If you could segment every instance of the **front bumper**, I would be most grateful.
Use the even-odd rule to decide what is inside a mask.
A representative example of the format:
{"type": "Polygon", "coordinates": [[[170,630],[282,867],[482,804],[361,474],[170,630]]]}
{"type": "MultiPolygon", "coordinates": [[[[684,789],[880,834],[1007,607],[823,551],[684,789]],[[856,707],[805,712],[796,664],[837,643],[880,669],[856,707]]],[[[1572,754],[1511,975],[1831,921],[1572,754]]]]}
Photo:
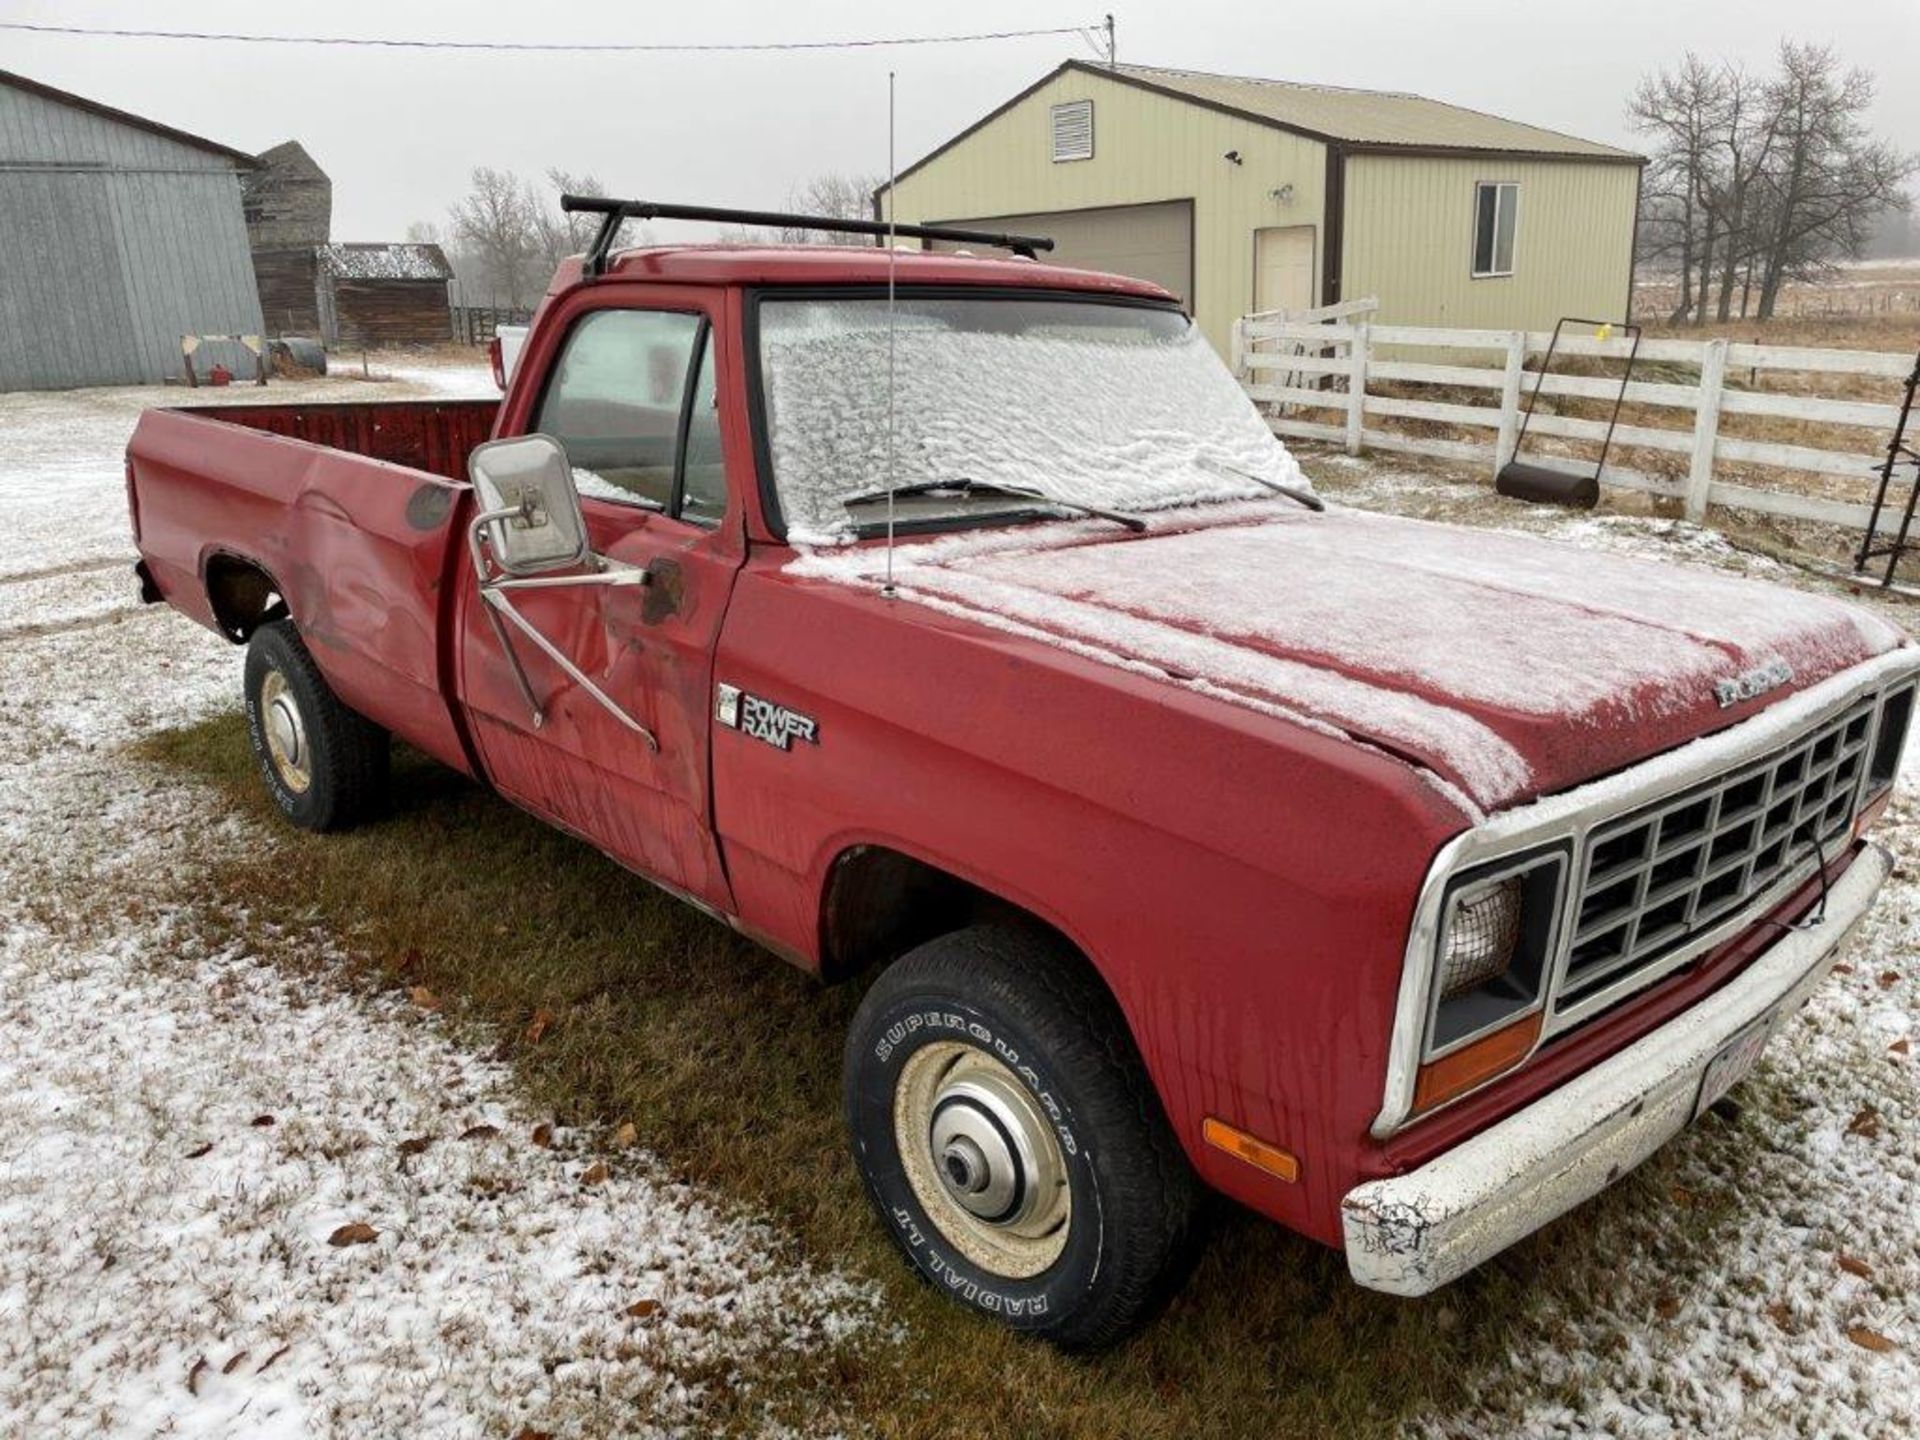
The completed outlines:
{"type": "Polygon", "coordinates": [[[1829,891],[1824,921],[1812,929],[1790,931],[1728,984],[1633,1044],[1518,1112],[1407,1174],[1360,1184],[1342,1202],[1345,1248],[1354,1279],[1367,1288],[1414,1297],[1439,1288],[1585,1200],[1642,1161],[1689,1123],[1708,1063],[1740,1032],[1766,1015],[1777,1021],[1803,1005],[1871,904],[1892,867],[1887,852],[1868,844],[1829,891]]]}

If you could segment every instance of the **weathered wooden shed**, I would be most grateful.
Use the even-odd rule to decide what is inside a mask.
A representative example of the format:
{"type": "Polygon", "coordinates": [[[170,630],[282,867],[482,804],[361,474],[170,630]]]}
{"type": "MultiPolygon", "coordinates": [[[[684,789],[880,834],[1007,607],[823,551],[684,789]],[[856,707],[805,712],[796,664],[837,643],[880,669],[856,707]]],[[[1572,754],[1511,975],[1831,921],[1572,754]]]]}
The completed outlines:
{"type": "Polygon", "coordinates": [[[439,245],[411,243],[347,243],[322,246],[317,253],[319,314],[322,336],[328,347],[362,348],[445,343],[452,335],[448,285],[454,272],[439,245]]]}
{"type": "Polygon", "coordinates": [[[1154,279],[1182,297],[1216,347],[1227,353],[1234,320],[1248,313],[1378,297],[1383,323],[1545,330],[1563,313],[1620,320],[1629,303],[1640,156],[1600,143],[1418,96],[1140,66],[1068,61],[900,173],[895,190],[897,220],[1049,233],[1058,244],[1052,259],[1154,279]]]}
{"type": "Polygon", "coordinates": [[[255,162],[242,151],[8,72],[0,71],[0,391],[160,381],[182,375],[181,336],[188,334],[259,334],[263,327],[242,211],[240,178],[255,162]]]}
{"type": "Polygon", "coordinates": [[[318,251],[330,237],[332,185],[329,178],[300,143],[289,140],[259,154],[256,167],[242,180],[245,218],[264,319],[271,335],[320,336],[318,251]]]}

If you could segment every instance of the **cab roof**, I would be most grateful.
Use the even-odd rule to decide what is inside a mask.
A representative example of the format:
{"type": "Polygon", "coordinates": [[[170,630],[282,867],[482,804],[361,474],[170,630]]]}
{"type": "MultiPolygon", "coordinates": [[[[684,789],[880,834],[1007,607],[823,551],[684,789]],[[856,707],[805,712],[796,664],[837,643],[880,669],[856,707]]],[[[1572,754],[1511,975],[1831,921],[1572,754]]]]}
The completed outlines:
{"type": "MultiPolygon", "coordinates": [[[[888,252],[879,246],[706,244],[637,248],[614,253],[601,280],[627,280],[704,285],[885,285],[889,274],[888,252]]],[[[904,285],[958,285],[1067,290],[1168,301],[1178,298],[1150,281],[1005,256],[901,249],[894,252],[896,283],[904,285]]],[[[581,282],[581,256],[561,261],[549,291],[551,295],[581,282]]]]}

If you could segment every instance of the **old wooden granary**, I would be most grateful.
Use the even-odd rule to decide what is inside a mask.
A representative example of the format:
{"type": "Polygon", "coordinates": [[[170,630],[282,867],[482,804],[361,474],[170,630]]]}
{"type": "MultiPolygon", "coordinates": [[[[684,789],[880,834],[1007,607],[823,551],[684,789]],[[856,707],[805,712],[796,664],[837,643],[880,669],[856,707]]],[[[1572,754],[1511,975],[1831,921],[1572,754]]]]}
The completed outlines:
{"type": "Polygon", "coordinates": [[[332,187],[329,177],[299,142],[289,141],[261,153],[246,182],[246,218],[263,310],[271,333],[318,337],[330,348],[360,349],[445,342],[451,336],[451,322],[447,286],[453,271],[437,245],[406,243],[330,243],[332,187]]]}

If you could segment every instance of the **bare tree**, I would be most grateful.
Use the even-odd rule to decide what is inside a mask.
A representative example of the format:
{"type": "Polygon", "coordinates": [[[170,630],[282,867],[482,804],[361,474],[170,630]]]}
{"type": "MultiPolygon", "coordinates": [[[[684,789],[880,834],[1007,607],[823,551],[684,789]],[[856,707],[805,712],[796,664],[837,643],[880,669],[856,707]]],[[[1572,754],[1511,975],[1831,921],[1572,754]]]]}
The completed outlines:
{"type": "MultiPolygon", "coordinates": [[[[1736,283],[1744,269],[1749,274],[1758,246],[1753,221],[1755,188],[1763,182],[1771,162],[1780,126],[1779,109],[1768,102],[1770,89],[1737,64],[1721,66],[1721,96],[1714,129],[1714,147],[1706,173],[1706,206],[1715,218],[1721,235],[1720,275],[1716,319],[1728,321],[1736,283]]],[[[1704,313],[1706,302],[1706,276],[1703,272],[1699,310],[1704,313]]]]}
{"type": "MultiPolygon", "coordinates": [[[[792,186],[787,193],[786,209],[801,214],[848,219],[872,219],[872,193],[884,181],[882,176],[825,172],[792,186]]],[[[781,244],[825,244],[846,243],[845,237],[828,232],[783,226],[776,235],[781,244]]]]}
{"type": "Polygon", "coordinates": [[[1690,53],[1675,72],[1658,72],[1642,81],[1628,108],[1633,124],[1654,141],[1643,197],[1640,253],[1649,261],[1677,260],[1681,292],[1671,318],[1705,322],[1717,280],[1716,318],[1730,319],[1736,289],[1745,316],[1757,272],[1759,318],[1771,317],[1783,281],[1815,274],[1838,258],[1859,255],[1883,213],[1906,202],[1901,187],[1920,161],[1868,137],[1860,120],[1872,95],[1873,79],[1861,70],[1842,72],[1833,52],[1823,47],[1785,43],[1778,74],[1762,81],[1734,64],[1711,65],[1690,53]]]}
{"type": "Polygon", "coordinates": [[[1778,160],[1766,173],[1766,208],[1760,236],[1761,280],[1757,314],[1763,320],[1771,317],[1784,281],[1816,275],[1838,258],[1856,258],[1863,250],[1881,213],[1906,203],[1903,186],[1920,168],[1920,159],[1868,136],[1862,118],[1873,97],[1874,78],[1861,68],[1844,71],[1831,48],[1787,42],[1781,46],[1780,73],[1770,88],[1780,136],[1778,160]]]}
{"type": "Polygon", "coordinates": [[[1706,202],[1707,172],[1713,147],[1716,118],[1724,105],[1720,72],[1690,52],[1676,72],[1661,71],[1642,80],[1628,108],[1634,128],[1654,138],[1653,151],[1643,182],[1643,258],[1676,258],[1680,279],[1679,299],[1670,318],[1678,322],[1694,312],[1694,269],[1699,266],[1703,293],[1712,251],[1713,231],[1706,202]]]}
{"type": "Polygon", "coordinates": [[[529,263],[537,254],[539,242],[534,208],[530,205],[525,186],[510,172],[479,166],[471,174],[472,191],[449,212],[449,232],[476,255],[496,302],[503,296],[510,308],[521,309],[529,292],[529,263]]]}
{"type": "Polygon", "coordinates": [[[569,194],[601,197],[607,194],[604,184],[590,174],[573,174],[555,166],[547,170],[545,177],[551,194],[542,195],[530,184],[526,187],[525,198],[534,223],[537,256],[549,276],[562,259],[587,251],[599,226],[599,217],[588,214],[570,214],[559,209],[559,197],[569,194]]]}

